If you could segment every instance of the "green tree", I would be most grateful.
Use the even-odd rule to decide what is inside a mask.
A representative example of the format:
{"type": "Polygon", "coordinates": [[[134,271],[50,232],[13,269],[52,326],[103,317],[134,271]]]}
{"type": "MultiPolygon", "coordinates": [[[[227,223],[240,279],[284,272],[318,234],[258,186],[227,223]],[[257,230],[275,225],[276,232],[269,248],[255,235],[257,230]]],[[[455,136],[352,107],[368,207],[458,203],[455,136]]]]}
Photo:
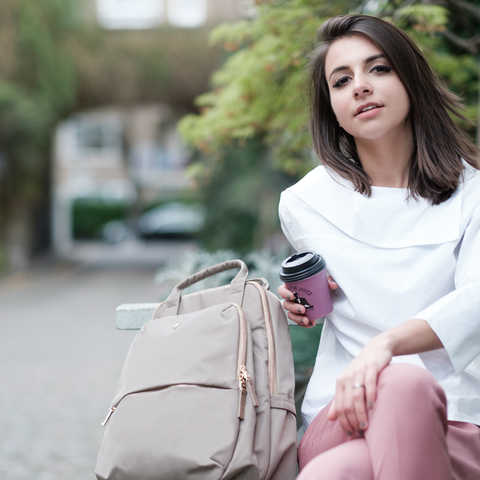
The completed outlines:
{"type": "Polygon", "coordinates": [[[177,116],[193,109],[193,99],[208,87],[208,78],[212,70],[219,65],[220,49],[208,48],[208,28],[178,29],[163,26],[152,30],[114,32],[102,29],[95,24],[83,23],[86,3],[73,0],[3,0],[0,4],[0,44],[1,48],[0,77],[0,271],[2,262],[8,267],[21,267],[26,265],[35,250],[47,247],[49,240],[48,212],[50,207],[49,194],[51,179],[50,161],[54,131],[59,121],[71,113],[101,106],[114,104],[126,107],[140,103],[162,102],[173,106],[177,116]]]}
{"type": "Polygon", "coordinates": [[[212,90],[198,97],[197,104],[200,109],[200,114],[186,116],[179,127],[185,138],[211,158],[205,162],[205,168],[215,168],[222,147],[236,141],[261,136],[271,150],[275,165],[292,174],[304,172],[311,167],[310,142],[308,131],[306,92],[307,84],[306,67],[308,54],[315,44],[316,32],[322,20],[360,6],[360,2],[350,1],[331,2],[310,0],[285,0],[259,3],[257,16],[252,20],[223,25],[214,30],[211,37],[212,44],[222,43],[225,49],[231,53],[222,66],[212,77],[212,90]]]}
{"type": "Polygon", "coordinates": [[[477,142],[480,146],[480,104],[479,100],[480,50],[480,1],[449,0],[445,2],[418,1],[413,3],[405,0],[395,0],[382,3],[375,13],[390,19],[399,26],[409,32],[422,48],[424,53],[438,75],[444,80],[447,85],[463,99],[466,107],[464,113],[467,121],[461,122],[461,126],[471,134],[472,138],[477,137],[477,142]]]}
{"type": "Polygon", "coordinates": [[[40,226],[37,214],[40,208],[48,202],[45,193],[48,189],[48,169],[50,153],[50,134],[54,125],[73,103],[75,78],[74,68],[65,46],[66,35],[74,27],[70,1],[60,0],[46,0],[41,2],[5,0],[0,5],[1,38],[3,59],[0,75],[0,245],[4,244],[6,263],[19,267],[27,263],[29,254],[36,246],[32,242],[34,229],[40,226]]]}
{"type": "Polygon", "coordinates": [[[261,138],[252,138],[240,146],[236,143],[224,149],[222,160],[216,168],[208,171],[204,170],[197,176],[199,200],[205,204],[207,213],[206,224],[199,239],[205,249],[212,251],[228,248],[242,255],[262,247],[266,238],[270,237],[278,230],[277,209],[279,191],[290,183],[290,178],[274,167],[271,155],[261,138]]]}

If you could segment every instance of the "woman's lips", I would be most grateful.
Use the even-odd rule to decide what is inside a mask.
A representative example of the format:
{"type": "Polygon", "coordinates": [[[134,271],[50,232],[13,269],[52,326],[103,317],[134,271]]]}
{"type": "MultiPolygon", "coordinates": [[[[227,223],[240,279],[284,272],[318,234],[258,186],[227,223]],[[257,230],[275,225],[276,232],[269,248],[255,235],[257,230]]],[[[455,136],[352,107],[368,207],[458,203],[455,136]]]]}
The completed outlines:
{"type": "Polygon", "coordinates": [[[384,107],[383,106],[383,104],[381,104],[374,102],[369,102],[359,106],[356,110],[354,116],[356,116],[361,113],[365,113],[363,112],[374,108],[384,107]]]}
{"type": "Polygon", "coordinates": [[[383,107],[384,106],[373,106],[375,107],[362,111],[361,111],[354,116],[357,118],[368,118],[376,116],[383,107]]]}

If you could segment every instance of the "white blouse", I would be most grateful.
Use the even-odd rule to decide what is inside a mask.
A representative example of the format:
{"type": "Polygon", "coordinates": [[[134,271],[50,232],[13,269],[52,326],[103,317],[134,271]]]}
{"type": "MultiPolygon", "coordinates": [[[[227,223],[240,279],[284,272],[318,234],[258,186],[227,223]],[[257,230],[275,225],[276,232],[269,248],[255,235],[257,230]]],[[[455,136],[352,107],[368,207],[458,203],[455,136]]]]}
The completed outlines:
{"type": "Polygon", "coordinates": [[[355,191],[352,184],[325,166],[316,167],[297,183],[281,193],[279,214],[283,232],[295,250],[313,250],[324,257],[329,272],[341,288],[333,294],[334,310],[325,320],[314,368],[302,406],[302,414],[306,427],[334,395],[336,379],[372,337],[411,318],[425,319],[441,340],[444,348],[419,354],[394,357],[393,362],[411,363],[429,369],[448,395],[448,419],[480,424],[480,171],[466,164],[464,180],[449,200],[435,206],[425,199],[407,199],[408,189],[372,186],[372,197],[367,197],[355,191]]]}

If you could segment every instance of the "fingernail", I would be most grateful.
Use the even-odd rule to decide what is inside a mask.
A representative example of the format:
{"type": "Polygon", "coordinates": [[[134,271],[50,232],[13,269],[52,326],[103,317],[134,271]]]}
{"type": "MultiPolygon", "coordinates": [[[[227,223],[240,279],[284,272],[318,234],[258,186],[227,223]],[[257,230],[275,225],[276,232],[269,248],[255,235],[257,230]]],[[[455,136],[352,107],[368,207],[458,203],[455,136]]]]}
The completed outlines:
{"type": "Polygon", "coordinates": [[[301,314],[302,313],[303,313],[302,309],[303,311],[302,307],[298,307],[297,310],[297,312],[301,314]]]}
{"type": "Polygon", "coordinates": [[[304,319],[303,322],[303,323],[306,327],[309,323],[309,320],[308,319],[304,319]]]}

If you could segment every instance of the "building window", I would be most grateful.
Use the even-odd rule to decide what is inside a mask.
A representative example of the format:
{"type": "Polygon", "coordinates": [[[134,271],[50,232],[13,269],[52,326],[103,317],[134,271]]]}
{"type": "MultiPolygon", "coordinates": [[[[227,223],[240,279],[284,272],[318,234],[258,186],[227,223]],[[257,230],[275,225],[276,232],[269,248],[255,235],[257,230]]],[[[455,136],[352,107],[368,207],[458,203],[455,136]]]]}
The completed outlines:
{"type": "Polygon", "coordinates": [[[145,29],[152,28],[158,25],[163,21],[164,17],[163,0],[97,0],[97,17],[99,22],[104,28],[111,29],[145,29]]]}
{"type": "Polygon", "coordinates": [[[122,144],[120,125],[116,125],[115,123],[90,120],[87,118],[76,123],[76,132],[77,146],[80,151],[97,151],[97,152],[113,150],[121,150],[122,144]]]}
{"type": "Polygon", "coordinates": [[[207,17],[207,4],[206,0],[169,0],[167,6],[167,17],[170,24],[180,27],[197,27],[205,24],[207,17]]]}

